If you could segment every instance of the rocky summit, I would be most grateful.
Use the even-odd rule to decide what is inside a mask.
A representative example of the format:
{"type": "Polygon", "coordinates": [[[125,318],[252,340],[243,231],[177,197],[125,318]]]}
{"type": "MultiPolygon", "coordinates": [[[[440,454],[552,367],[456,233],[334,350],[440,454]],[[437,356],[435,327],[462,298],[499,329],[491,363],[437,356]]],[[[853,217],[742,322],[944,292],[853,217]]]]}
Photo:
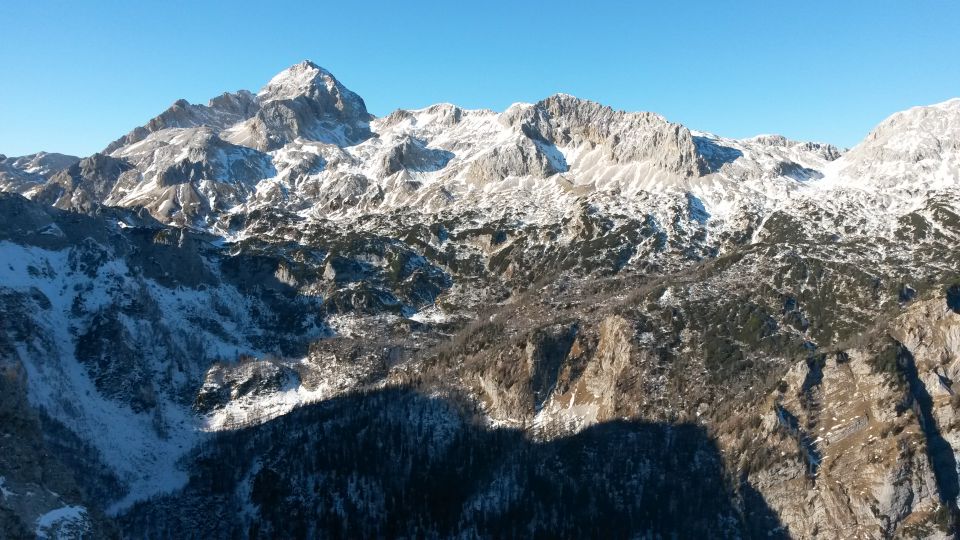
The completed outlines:
{"type": "Polygon", "coordinates": [[[0,158],[0,525],[3,538],[307,538],[322,537],[955,538],[960,524],[960,248],[960,99],[895,113],[851,150],[770,135],[738,140],[700,132],[648,112],[625,112],[564,94],[494,112],[441,104],[374,117],[360,96],[313,62],[301,62],[276,75],[258,92],[225,93],[202,105],[182,100],[93,155],[82,158],[50,153],[0,158]]]}

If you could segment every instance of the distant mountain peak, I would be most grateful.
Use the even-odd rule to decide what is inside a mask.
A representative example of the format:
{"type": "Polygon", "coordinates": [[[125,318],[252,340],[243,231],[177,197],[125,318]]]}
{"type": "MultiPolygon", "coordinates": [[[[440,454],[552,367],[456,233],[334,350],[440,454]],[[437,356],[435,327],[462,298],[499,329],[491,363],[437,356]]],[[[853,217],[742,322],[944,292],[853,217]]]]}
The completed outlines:
{"type": "Polygon", "coordinates": [[[260,91],[257,96],[263,100],[292,99],[300,96],[315,93],[317,89],[324,88],[328,90],[341,85],[329,71],[308,60],[304,60],[285,69],[273,77],[260,91]]]}
{"type": "Polygon", "coordinates": [[[957,182],[957,175],[960,170],[960,97],[934,104],[915,107],[892,114],[871,131],[864,140],[845,155],[844,174],[865,183],[892,187],[908,185],[915,187],[922,185],[954,189],[957,182]],[[913,178],[912,182],[905,182],[905,178],[913,178]]]}

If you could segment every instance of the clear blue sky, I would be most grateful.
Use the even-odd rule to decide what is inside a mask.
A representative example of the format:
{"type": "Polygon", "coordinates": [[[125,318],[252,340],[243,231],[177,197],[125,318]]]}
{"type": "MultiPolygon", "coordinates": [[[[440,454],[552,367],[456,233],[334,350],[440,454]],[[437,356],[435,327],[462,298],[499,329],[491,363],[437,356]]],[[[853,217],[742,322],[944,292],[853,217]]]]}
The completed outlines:
{"type": "Polygon", "coordinates": [[[284,67],[308,58],[325,67],[365,99],[372,113],[382,116],[397,108],[416,108],[443,101],[466,107],[501,110],[515,101],[533,101],[563,91],[626,110],[652,110],[692,128],[735,137],[775,132],[794,138],[852,146],[890,112],[960,96],[960,1],[899,0],[622,2],[592,1],[516,2],[402,1],[364,2],[205,1],[186,2],[2,0],[0,8],[0,153],[16,155],[43,150],[88,155],[157,114],[179,98],[202,103],[225,90],[257,89],[284,67]]]}

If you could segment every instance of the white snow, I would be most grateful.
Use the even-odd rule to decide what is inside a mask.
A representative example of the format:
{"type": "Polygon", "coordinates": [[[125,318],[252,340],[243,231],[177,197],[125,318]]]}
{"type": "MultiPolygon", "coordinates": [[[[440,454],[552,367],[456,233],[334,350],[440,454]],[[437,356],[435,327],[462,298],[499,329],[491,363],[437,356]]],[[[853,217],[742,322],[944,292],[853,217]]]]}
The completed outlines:
{"type": "Polygon", "coordinates": [[[87,509],[81,506],[66,506],[50,511],[43,515],[37,520],[35,533],[38,539],[57,538],[80,538],[83,532],[89,533],[87,526],[87,509]],[[64,533],[64,528],[69,528],[70,534],[57,534],[54,538],[50,534],[59,533],[64,533]]]}
{"type": "Polygon", "coordinates": [[[434,324],[446,322],[450,320],[450,315],[443,312],[440,308],[433,306],[415,313],[408,318],[412,320],[423,323],[432,323],[434,324]]]}
{"type": "Polygon", "coordinates": [[[303,94],[313,85],[317,84],[318,79],[322,79],[325,86],[332,83],[329,72],[308,62],[302,62],[284,70],[273,77],[268,83],[257,95],[262,99],[291,99],[303,94]]]}
{"type": "Polygon", "coordinates": [[[16,493],[6,488],[5,485],[6,480],[4,476],[0,476],[0,494],[2,494],[4,498],[8,498],[16,495],[16,493]]]}
{"type": "MultiPolygon", "coordinates": [[[[51,356],[33,354],[21,343],[19,351],[27,373],[29,399],[96,447],[102,458],[130,487],[130,493],[116,508],[156,493],[176,489],[185,484],[188,476],[175,463],[196,441],[196,428],[189,412],[171,404],[163,410],[171,431],[169,439],[156,434],[151,416],[134,412],[130,409],[102,396],[89,378],[85,369],[73,356],[73,339],[69,331],[69,311],[75,295],[75,286],[83,283],[82,278],[67,274],[67,251],[50,251],[0,242],[0,259],[9,262],[0,266],[0,283],[13,289],[38,288],[51,301],[52,309],[34,315],[50,334],[51,356]],[[58,269],[55,279],[36,279],[26,270],[29,266],[58,269]]],[[[83,298],[89,309],[107,303],[107,294],[102,286],[93,289],[83,298]]],[[[120,262],[110,262],[103,270],[109,276],[125,275],[126,269],[120,262]]]]}
{"type": "Polygon", "coordinates": [[[214,411],[204,419],[203,429],[209,431],[220,431],[258,424],[286,414],[300,406],[321,401],[332,396],[333,389],[326,384],[322,384],[311,390],[300,384],[295,384],[274,393],[243,396],[238,399],[232,399],[222,408],[214,411]]]}

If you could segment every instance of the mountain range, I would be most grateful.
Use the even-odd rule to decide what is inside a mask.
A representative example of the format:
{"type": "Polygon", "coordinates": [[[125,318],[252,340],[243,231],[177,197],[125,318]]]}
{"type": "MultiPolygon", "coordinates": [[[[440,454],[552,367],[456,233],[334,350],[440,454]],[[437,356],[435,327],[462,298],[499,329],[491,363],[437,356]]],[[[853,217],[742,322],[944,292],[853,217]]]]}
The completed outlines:
{"type": "Polygon", "coordinates": [[[955,538],[958,530],[960,423],[960,248],[960,98],[895,113],[851,150],[769,134],[738,140],[690,129],[651,112],[622,112],[562,93],[497,112],[441,104],[374,117],[360,98],[324,69],[307,60],[278,73],[258,92],[225,93],[200,106],[182,100],[90,157],[47,153],[0,159],[0,529],[13,538],[156,538],[613,536],[638,537],[955,538]]]}

